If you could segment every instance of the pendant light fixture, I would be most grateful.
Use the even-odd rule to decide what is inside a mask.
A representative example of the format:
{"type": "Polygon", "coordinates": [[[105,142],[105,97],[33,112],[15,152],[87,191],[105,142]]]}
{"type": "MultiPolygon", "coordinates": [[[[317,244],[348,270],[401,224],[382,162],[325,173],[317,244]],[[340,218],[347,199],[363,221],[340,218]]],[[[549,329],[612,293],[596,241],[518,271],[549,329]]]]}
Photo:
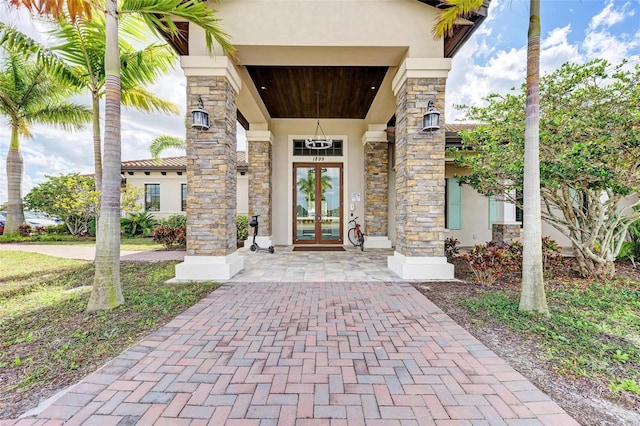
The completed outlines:
{"type": "Polygon", "coordinates": [[[313,138],[307,138],[305,141],[305,147],[309,149],[319,150],[323,149],[327,149],[332,147],[333,143],[332,139],[326,136],[320,125],[319,100],[319,93],[320,92],[316,91],[317,120],[317,124],[313,138]]]}

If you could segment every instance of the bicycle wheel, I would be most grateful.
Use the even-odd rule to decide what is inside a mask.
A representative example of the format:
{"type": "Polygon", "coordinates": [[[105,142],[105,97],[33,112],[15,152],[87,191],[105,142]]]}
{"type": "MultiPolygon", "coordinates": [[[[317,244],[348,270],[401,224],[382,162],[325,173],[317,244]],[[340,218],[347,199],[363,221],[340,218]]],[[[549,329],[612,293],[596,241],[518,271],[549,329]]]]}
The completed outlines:
{"type": "Polygon", "coordinates": [[[356,237],[356,230],[355,228],[351,228],[348,232],[348,239],[351,244],[355,247],[358,246],[359,243],[357,238],[356,237]]]}
{"type": "Polygon", "coordinates": [[[364,252],[364,235],[363,233],[359,231],[358,234],[358,242],[362,252],[363,250],[364,252]]]}

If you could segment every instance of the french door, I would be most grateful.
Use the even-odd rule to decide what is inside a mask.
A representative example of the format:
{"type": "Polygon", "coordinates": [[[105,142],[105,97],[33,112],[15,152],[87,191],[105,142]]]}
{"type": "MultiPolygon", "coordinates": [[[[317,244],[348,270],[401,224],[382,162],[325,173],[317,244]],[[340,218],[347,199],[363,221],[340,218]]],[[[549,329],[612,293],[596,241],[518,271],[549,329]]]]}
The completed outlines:
{"type": "Polygon", "coordinates": [[[294,216],[293,231],[293,244],[342,244],[342,210],[343,174],[342,163],[294,163],[293,169],[294,187],[293,196],[294,216]]]}

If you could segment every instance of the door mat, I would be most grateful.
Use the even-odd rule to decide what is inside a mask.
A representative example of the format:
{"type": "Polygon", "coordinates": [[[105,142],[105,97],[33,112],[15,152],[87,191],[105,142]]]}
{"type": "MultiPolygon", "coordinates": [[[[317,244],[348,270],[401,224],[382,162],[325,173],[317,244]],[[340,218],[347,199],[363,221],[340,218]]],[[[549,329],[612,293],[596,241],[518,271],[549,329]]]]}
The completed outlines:
{"type": "Polygon", "coordinates": [[[344,247],[342,246],[319,246],[312,245],[308,246],[295,246],[293,247],[293,251],[345,251],[344,247]]]}

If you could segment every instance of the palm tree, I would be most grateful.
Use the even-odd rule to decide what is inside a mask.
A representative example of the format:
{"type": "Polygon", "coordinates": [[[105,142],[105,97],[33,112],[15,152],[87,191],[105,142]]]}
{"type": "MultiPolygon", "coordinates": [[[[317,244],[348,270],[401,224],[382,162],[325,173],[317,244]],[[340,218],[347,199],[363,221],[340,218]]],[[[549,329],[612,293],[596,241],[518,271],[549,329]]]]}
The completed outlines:
{"type": "MultiPolygon", "coordinates": [[[[53,47],[48,47],[37,42],[10,26],[0,23],[1,42],[8,43],[27,52],[33,52],[45,61],[52,70],[91,93],[93,113],[94,172],[96,188],[101,188],[102,180],[102,157],[99,100],[105,95],[105,71],[104,67],[105,45],[105,22],[102,16],[97,15],[90,21],[83,19],[77,19],[73,22],[65,16],[61,16],[56,25],[49,33],[55,39],[53,47]]],[[[178,107],[171,103],[163,100],[142,87],[156,82],[158,77],[170,71],[175,63],[176,55],[167,44],[151,44],[140,50],[136,49],[122,37],[120,41],[120,52],[122,91],[122,101],[124,105],[149,112],[179,113],[178,107]]],[[[133,39],[144,40],[144,24],[138,17],[131,15],[124,15],[121,33],[133,39]]]]}
{"type": "MultiPolygon", "coordinates": [[[[215,15],[205,2],[198,0],[123,0],[119,11],[116,0],[106,0],[105,16],[106,21],[105,80],[105,126],[101,212],[96,240],[95,275],[93,287],[87,310],[92,311],[114,308],[124,302],[120,281],[120,199],[121,127],[120,112],[121,96],[120,67],[118,43],[118,14],[136,13],[155,31],[162,31],[173,36],[178,36],[179,31],[174,22],[175,18],[191,22],[203,28],[207,47],[212,52],[214,39],[222,48],[224,52],[232,53],[234,49],[228,40],[228,36],[219,28],[219,22],[215,15]]],[[[65,7],[76,12],[70,14],[72,20],[77,16],[87,16],[92,12],[88,6],[89,2],[82,0],[10,0],[10,4],[25,7],[33,12],[48,14],[61,13],[65,7]]]]}
{"type": "Polygon", "coordinates": [[[168,135],[163,135],[154,139],[151,144],[149,149],[152,157],[156,163],[160,164],[160,156],[162,152],[168,149],[173,149],[186,150],[186,141],[180,138],[168,135]]]}
{"type": "Polygon", "coordinates": [[[0,75],[0,113],[7,116],[11,129],[11,139],[6,161],[8,192],[7,216],[4,231],[5,235],[16,234],[24,220],[21,190],[23,171],[23,160],[20,148],[19,136],[31,137],[30,126],[37,123],[58,126],[69,130],[81,128],[83,124],[91,120],[91,112],[83,106],[66,101],[74,92],[70,87],[57,80],[47,72],[43,64],[29,59],[20,52],[9,49],[7,45],[2,44],[6,55],[0,75]]]}
{"type": "MultiPolygon", "coordinates": [[[[534,311],[545,314],[549,313],[545,294],[543,274],[541,216],[540,176],[539,155],[539,73],[540,45],[540,0],[530,0],[530,19],[528,33],[527,62],[527,76],[526,83],[527,91],[525,129],[524,198],[523,207],[524,218],[523,223],[523,253],[522,286],[519,309],[523,311],[534,311]]],[[[441,11],[434,29],[435,37],[442,37],[452,30],[456,19],[482,7],[484,0],[450,0],[452,7],[441,11]]]]}

